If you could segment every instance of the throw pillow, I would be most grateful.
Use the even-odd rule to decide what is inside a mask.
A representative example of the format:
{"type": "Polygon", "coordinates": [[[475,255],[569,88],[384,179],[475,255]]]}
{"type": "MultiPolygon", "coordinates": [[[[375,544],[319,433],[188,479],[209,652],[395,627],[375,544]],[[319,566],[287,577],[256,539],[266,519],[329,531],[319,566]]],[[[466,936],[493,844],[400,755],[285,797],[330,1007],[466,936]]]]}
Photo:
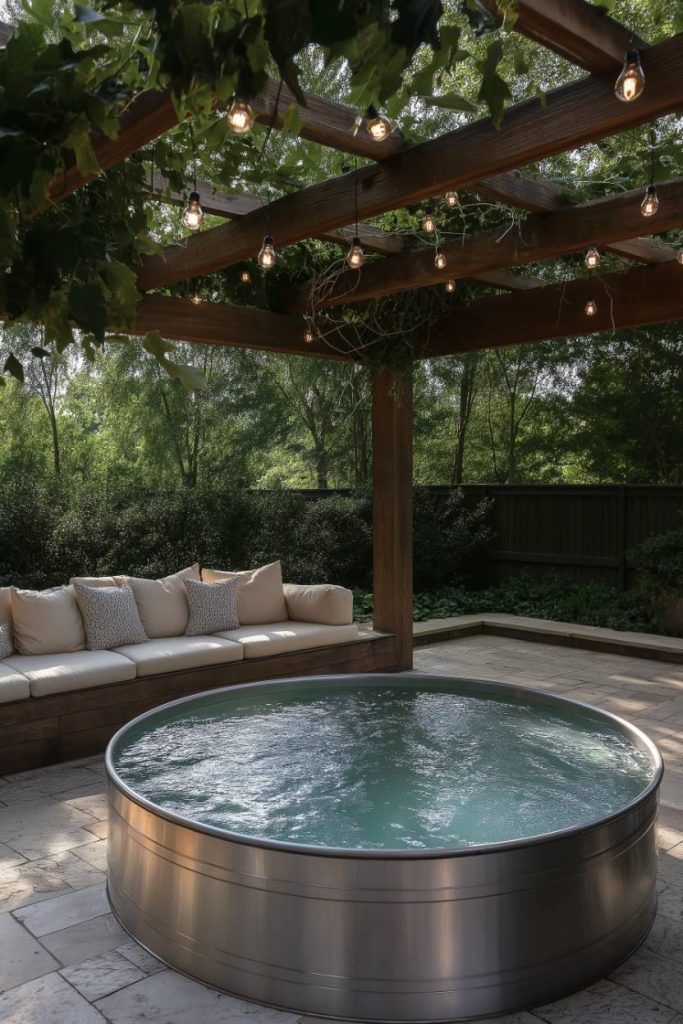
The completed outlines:
{"type": "Polygon", "coordinates": [[[236,572],[207,569],[202,569],[202,577],[206,582],[213,583],[234,578],[238,583],[237,600],[237,613],[241,625],[254,625],[279,622],[287,620],[288,616],[283,590],[282,571],[280,560],[263,567],[246,571],[236,572]]]}
{"type": "Polygon", "coordinates": [[[146,634],[150,639],[183,635],[186,631],[188,620],[188,609],[187,594],[184,584],[187,579],[200,581],[199,565],[195,565],[164,578],[156,580],[140,578],[125,578],[132,588],[146,634]]]}
{"type": "Polygon", "coordinates": [[[186,579],[185,583],[189,607],[189,618],[185,635],[192,636],[204,635],[238,628],[240,624],[237,612],[237,583],[234,579],[216,583],[207,583],[186,579]]]}
{"type": "Polygon", "coordinates": [[[0,626],[0,661],[11,656],[14,652],[11,626],[7,623],[2,623],[0,626]]]}
{"type": "Polygon", "coordinates": [[[134,596],[132,588],[126,584],[120,587],[90,587],[75,582],[74,588],[85,626],[88,650],[105,650],[124,645],[144,643],[147,639],[134,596]]]}
{"type": "Polygon", "coordinates": [[[38,655],[76,652],[85,648],[85,633],[73,587],[68,586],[39,591],[34,591],[12,588],[11,605],[15,650],[22,655],[38,655]]]}

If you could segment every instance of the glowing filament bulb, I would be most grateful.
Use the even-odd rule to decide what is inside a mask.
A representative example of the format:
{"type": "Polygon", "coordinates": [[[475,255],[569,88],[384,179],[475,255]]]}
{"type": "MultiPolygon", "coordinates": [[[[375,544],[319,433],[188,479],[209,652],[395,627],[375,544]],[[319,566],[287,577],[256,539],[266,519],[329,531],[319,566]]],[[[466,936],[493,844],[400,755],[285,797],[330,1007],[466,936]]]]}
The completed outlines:
{"type": "Polygon", "coordinates": [[[240,135],[248,133],[251,129],[255,120],[255,114],[248,102],[237,97],[233,101],[228,111],[227,116],[228,122],[231,129],[234,133],[240,135]]]}
{"type": "Polygon", "coordinates": [[[589,297],[585,304],[584,311],[586,316],[593,317],[597,312],[597,304],[593,297],[589,297]]]}
{"type": "Polygon", "coordinates": [[[455,292],[456,288],[456,283],[454,279],[449,279],[445,285],[445,290],[450,293],[455,292]]]}
{"type": "Polygon", "coordinates": [[[363,266],[364,262],[364,254],[358,237],[354,236],[352,243],[346,258],[347,265],[352,269],[357,270],[363,266]]]}
{"type": "Polygon", "coordinates": [[[201,304],[203,300],[201,296],[197,291],[192,296],[190,301],[195,305],[201,304]]]}
{"type": "Polygon", "coordinates": [[[426,207],[422,221],[422,229],[427,233],[433,233],[436,229],[436,223],[430,207],[426,207]]]}
{"type": "Polygon", "coordinates": [[[366,128],[371,137],[378,142],[385,140],[390,133],[391,129],[390,123],[386,118],[379,114],[375,107],[371,105],[367,110],[366,128]]]}
{"type": "Polygon", "coordinates": [[[303,339],[306,344],[312,344],[315,340],[315,334],[313,328],[311,324],[308,324],[304,332],[303,339]]]}
{"type": "Polygon", "coordinates": [[[437,269],[442,270],[446,268],[447,262],[447,258],[439,246],[437,246],[435,252],[434,265],[437,269]]]}
{"type": "Polygon", "coordinates": [[[647,186],[645,195],[641,204],[641,212],[644,217],[651,217],[657,212],[659,205],[659,199],[657,193],[656,187],[653,183],[647,186]]]}
{"type": "Polygon", "coordinates": [[[200,194],[196,191],[190,192],[187,205],[184,210],[182,217],[183,224],[190,230],[197,230],[203,224],[204,218],[203,210],[200,205],[200,194]]]}
{"type": "Polygon", "coordinates": [[[681,265],[683,265],[683,248],[680,248],[677,254],[677,262],[681,265]]]}
{"type": "Polygon", "coordinates": [[[457,206],[459,201],[457,192],[452,190],[445,193],[445,199],[447,206],[452,208],[457,206]]]}
{"type": "Polygon", "coordinates": [[[243,269],[240,274],[240,283],[247,284],[251,283],[251,275],[248,269],[243,269]]]}
{"type": "Polygon", "coordinates": [[[261,268],[267,270],[272,268],[276,262],[276,254],[272,236],[268,235],[264,237],[263,244],[258,254],[258,262],[261,268]]]}
{"type": "Polygon", "coordinates": [[[637,99],[643,92],[645,83],[645,77],[640,58],[640,53],[636,50],[627,52],[622,70],[615,84],[615,93],[618,99],[624,102],[631,102],[637,99]]]}
{"type": "Polygon", "coordinates": [[[591,246],[588,250],[585,257],[585,265],[589,270],[593,270],[599,267],[601,258],[599,252],[595,246],[591,246]]]}

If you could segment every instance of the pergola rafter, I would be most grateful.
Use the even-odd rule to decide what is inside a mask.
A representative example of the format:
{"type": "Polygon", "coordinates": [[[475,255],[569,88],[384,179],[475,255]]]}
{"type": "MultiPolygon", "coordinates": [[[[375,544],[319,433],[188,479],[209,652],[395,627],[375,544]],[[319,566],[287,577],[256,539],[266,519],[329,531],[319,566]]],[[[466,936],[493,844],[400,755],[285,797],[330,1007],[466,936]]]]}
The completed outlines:
{"type": "MultiPolygon", "coordinates": [[[[645,222],[640,209],[642,188],[549,213],[529,217],[515,229],[502,232],[500,228],[478,233],[464,239],[445,242],[441,247],[448,261],[444,270],[436,269],[432,249],[403,254],[366,265],[361,272],[348,271],[337,280],[334,287],[318,303],[319,308],[357,302],[414,288],[428,286],[445,280],[472,277],[487,271],[537,262],[583,249],[597,243],[603,246],[634,234],[646,223],[653,231],[662,232],[683,226],[683,178],[659,186],[660,207],[656,214],[645,222]]],[[[290,312],[304,312],[311,301],[312,285],[307,284],[298,289],[289,291],[283,307],[290,312]]],[[[676,251],[664,246],[669,260],[676,260],[676,251]]]]}
{"type": "MultiPolygon", "coordinates": [[[[622,104],[614,97],[613,84],[594,76],[550,92],[544,105],[534,98],[508,109],[501,128],[496,129],[488,119],[464,127],[358,171],[358,216],[364,219],[400,206],[416,202],[447,189],[471,186],[488,172],[504,171],[619,132],[683,108],[683,81],[679,73],[683,55],[683,37],[676,37],[647,49],[648,87],[636,103],[622,104]]],[[[178,282],[234,264],[256,252],[265,233],[273,234],[281,246],[354,221],[356,175],[345,175],[321,183],[272,203],[269,218],[264,211],[256,211],[240,221],[214,228],[188,239],[184,246],[171,246],[162,254],[145,259],[138,278],[142,291],[178,282]]]]}

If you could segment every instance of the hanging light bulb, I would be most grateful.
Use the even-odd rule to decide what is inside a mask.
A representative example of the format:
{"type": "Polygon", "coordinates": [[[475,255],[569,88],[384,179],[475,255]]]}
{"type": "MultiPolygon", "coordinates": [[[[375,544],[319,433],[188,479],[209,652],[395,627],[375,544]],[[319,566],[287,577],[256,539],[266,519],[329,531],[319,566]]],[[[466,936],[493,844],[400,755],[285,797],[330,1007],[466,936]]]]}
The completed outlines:
{"type": "Polygon", "coordinates": [[[594,245],[588,249],[585,258],[585,265],[589,270],[593,270],[599,267],[601,258],[598,250],[594,245]]]}
{"type": "Polygon", "coordinates": [[[643,92],[645,83],[645,77],[638,50],[631,50],[626,54],[623,67],[615,85],[615,93],[618,99],[624,102],[631,102],[637,99],[643,92]]]}
{"type": "Polygon", "coordinates": [[[182,223],[190,230],[197,230],[203,224],[204,218],[204,214],[200,204],[200,194],[196,191],[191,191],[189,195],[188,202],[183,212],[182,219],[182,223]]]}
{"type": "Polygon", "coordinates": [[[681,265],[683,265],[683,248],[680,248],[677,254],[677,262],[681,265]]]}
{"type": "Polygon", "coordinates": [[[653,183],[647,186],[646,192],[641,205],[641,212],[644,217],[651,217],[656,213],[659,207],[659,199],[657,193],[656,187],[653,183]]]}
{"type": "Polygon", "coordinates": [[[231,129],[234,133],[240,135],[248,133],[251,129],[255,120],[255,115],[250,105],[246,100],[239,98],[235,98],[232,103],[228,111],[227,116],[228,122],[231,129]]]}
{"type": "Polygon", "coordinates": [[[445,269],[447,262],[447,258],[440,247],[438,245],[435,250],[434,266],[438,269],[441,270],[445,269]]]}
{"type": "Polygon", "coordinates": [[[458,192],[452,190],[445,193],[445,199],[447,206],[452,208],[457,206],[459,201],[458,192]]]}
{"type": "Polygon", "coordinates": [[[265,270],[271,269],[276,264],[276,254],[272,236],[266,235],[264,238],[263,244],[258,254],[258,262],[261,268],[265,270]]]}
{"type": "Polygon", "coordinates": [[[354,236],[346,258],[346,262],[350,269],[358,270],[364,265],[364,254],[358,236],[354,236]]]}
{"type": "Polygon", "coordinates": [[[445,290],[449,293],[455,292],[456,288],[456,283],[454,279],[449,279],[445,285],[445,290]]]}
{"type": "Polygon", "coordinates": [[[584,307],[584,311],[586,316],[593,317],[597,312],[598,307],[596,302],[593,297],[589,297],[586,302],[584,307]]]}
{"type": "Polygon", "coordinates": [[[370,105],[367,109],[366,122],[366,128],[373,140],[380,142],[386,139],[391,131],[391,126],[388,119],[379,114],[374,106],[370,105]]]}
{"type": "Polygon", "coordinates": [[[240,283],[247,284],[251,283],[251,275],[249,270],[245,269],[240,272],[240,283]]]}
{"type": "Polygon", "coordinates": [[[198,291],[195,291],[190,300],[194,305],[198,305],[202,303],[202,298],[198,291]]]}
{"type": "Polygon", "coordinates": [[[430,207],[426,206],[422,221],[422,229],[427,233],[432,233],[436,231],[436,222],[430,207]]]}
{"type": "Polygon", "coordinates": [[[316,339],[315,333],[313,329],[313,325],[312,322],[307,323],[303,336],[303,339],[306,344],[312,344],[316,339]]]}

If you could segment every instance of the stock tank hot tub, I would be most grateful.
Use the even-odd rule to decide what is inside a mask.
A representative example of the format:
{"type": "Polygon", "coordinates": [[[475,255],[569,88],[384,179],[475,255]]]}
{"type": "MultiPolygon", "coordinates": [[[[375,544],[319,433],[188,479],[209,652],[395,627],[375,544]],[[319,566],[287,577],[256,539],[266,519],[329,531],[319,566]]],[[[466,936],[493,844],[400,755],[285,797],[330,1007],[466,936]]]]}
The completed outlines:
{"type": "Polygon", "coordinates": [[[138,941],[176,969],[228,992],[300,1013],[376,1021],[438,1021],[488,1015],[550,1001],[605,974],[641,942],[655,912],[655,820],[662,765],[656,747],[637,728],[594,708],[518,686],[496,682],[415,675],[307,678],[236,686],[176,701],[136,718],[112,739],[106,755],[109,807],[109,899],[119,921],[138,941]]]}

